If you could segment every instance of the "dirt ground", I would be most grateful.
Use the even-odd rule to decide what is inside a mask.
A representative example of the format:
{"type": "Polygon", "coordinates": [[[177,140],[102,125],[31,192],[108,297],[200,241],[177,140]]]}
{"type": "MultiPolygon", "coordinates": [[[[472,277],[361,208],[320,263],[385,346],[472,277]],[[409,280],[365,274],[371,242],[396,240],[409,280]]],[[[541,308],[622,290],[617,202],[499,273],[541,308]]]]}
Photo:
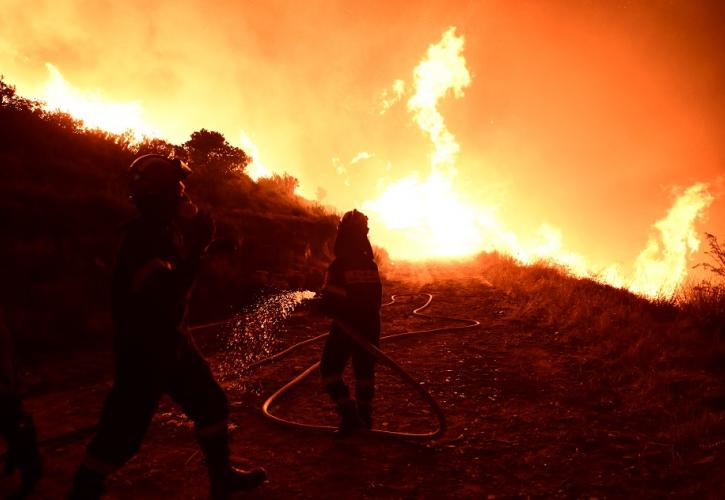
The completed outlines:
{"type": "MultiPolygon", "coordinates": [[[[688,455],[657,438],[668,421],[663,414],[635,414],[622,407],[615,390],[595,384],[587,368],[585,348],[560,340],[560,334],[516,319],[507,296],[483,280],[438,281],[424,289],[435,295],[429,313],[479,319],[481,328],[387,342],[381,347],[426,387],[446,412],[449,429],[443,437],[433,442],[414,442],[363,435],[340,441],[326,434],[286,429],[266,420],[259,409],[268,395],[319,358],[321,345],[306,347],[283,360],[238,377],[229,368],[231,353],[213,354],[209,358],[228,392],[232,409],[233,447],[239,458],[266,467],[270,480],[247,498],[509,498],[528,497],[599,498],[724,497],[725,471],[722,445],[707,449],[694,447],[688,455]]],[[[207,477],[189,423],[169,401],[163,402],[140,453],[108,481],[109,498],[206,498],[207,477]]],[[[46,367],[44,394],[30,399],[27,406],[36,416],[41,440],[95,423],[109,380],[109,355],[83,354],[46,367]]],[[[385,368],[378,369],[375,427],[392,430],[425,431],[436,425],[426,405],[385,368]]],[[[44,446],[47,470],[34,498],[61,498],[84,451],[88,434],[77,439],[60,441],[44,446]]],[[[332,407],[322,392],[317,376],[312,378],[272,410],[278,415],[304,422],[336,423],[332,407]]],[[[450,324],[411,316],[412,309],[425,301],[422,297],[406,299],[383,309],[383,332],[389,334],[450,324]]],[[[325,331],[326,321],[303,310],[293,313],[273,342],[272,351],[325,331]]],[[[395,282],[386,286],[386,294],[420,291],[414,287],[395,282]]],[[[224,335],[223,329],[199,337],[214,335],[224,335]]]]}

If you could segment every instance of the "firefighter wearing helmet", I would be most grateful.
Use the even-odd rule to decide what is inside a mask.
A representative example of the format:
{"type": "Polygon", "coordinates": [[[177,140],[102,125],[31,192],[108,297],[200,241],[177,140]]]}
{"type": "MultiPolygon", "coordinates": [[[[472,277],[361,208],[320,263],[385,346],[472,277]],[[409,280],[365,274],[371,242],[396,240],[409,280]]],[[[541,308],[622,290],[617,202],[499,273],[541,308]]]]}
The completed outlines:
{"type": "Polygon", "coordinates": [[[104,405],[96,433],[76,474],[69,498],[98,498],[103,494],[105,477],[126,463],[138,450],[162,395],[168,394],[194,423],[197,440],[208,465],[211,498],[224,498],[234,491],[250,489],[262,483],[267,478],[263,469],[244,471],[231,466],[227,423],[228,406],[225,394],[214,378],[207,363],[199,352],[184,323],[188,300],[195,277],[214,233],[214,224],[210,214],[196,207],[186,194],[183,181],[192,171],[180,160],[153,154],[139,157],[131,165],[129,171],[129,193],[140,215],[129,224],[116,261],[112,286],[112,309],[114,328],[115,379],[104,405]]]}
{"type": "Polygon", "coordinates": [[[334,249],[335,258],[329,267],[326,282],[322,292],[321,310],[334,319],[323,351],[320,368],[324,388],[336,405],[341,419],[337,435],[344,436],[362,429],[371,429],[373,404],[375,358],[343,333],[342,324],[352,327],[371,344],[378,346],[380,335],[380,314],[382,287],[368,235],[367,217],[356,209],[344,214],[339,224],[334,249]],[[355,399],[351,398],[350,392],[343,379],[343,370],[351,357],[355,378],[355,399]]]}

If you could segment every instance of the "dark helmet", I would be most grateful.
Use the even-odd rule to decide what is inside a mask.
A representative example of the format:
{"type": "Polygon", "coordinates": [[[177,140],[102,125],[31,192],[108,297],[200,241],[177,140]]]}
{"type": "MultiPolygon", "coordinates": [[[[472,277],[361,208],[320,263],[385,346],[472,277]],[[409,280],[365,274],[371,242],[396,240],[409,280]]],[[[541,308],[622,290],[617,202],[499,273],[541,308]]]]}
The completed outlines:
{"type": "Polygon", "coordinates": [[[372,248],[367,236],[369,230],[368,225],[368,217],[355,209],[345,213],[342,218],[338,226],[338,231],[335,243],[334,252],[336,256],[343,256],[363,255],[372,258],[373,254],[372,248]]]}
{"type": "Polygon", "coordinates": [[[367,235],[368,231],[368,217],[355,209],[349,211],[344,214],[338,226],[338,232],[343,231],[358,234],[362,234],[367,235]]]}
{"type": "Polygon", "coordinates": [[[179,182],[186,178],[191,173],[191,169],[182,161],[176,158],[170,158],[157,154],[148,154],[136,158],[129,167],[129,192],[131,197],[136,200],[142,198],[150,198],[164,194],[177,188],[179,182]]]}

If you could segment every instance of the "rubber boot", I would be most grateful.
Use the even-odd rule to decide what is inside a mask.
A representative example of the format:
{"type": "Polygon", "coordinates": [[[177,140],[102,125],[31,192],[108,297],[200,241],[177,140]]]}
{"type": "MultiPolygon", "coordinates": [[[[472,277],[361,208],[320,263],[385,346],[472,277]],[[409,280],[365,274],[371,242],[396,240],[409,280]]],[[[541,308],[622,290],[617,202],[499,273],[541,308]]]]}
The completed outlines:
{"type": "Polygon", "coordinates": [[[209,474],[210,498],[214,500],[226,499],[233,493],[252,489],[262,484],[266,479],[266,471],[260,467],[248,471],[232,466],[230,460],[229,439],[227,429],[209,436],[197,436],[200,447],[205,457],[209,474]]]}
{"type": "Polygon", "coordinates": [[[338,428],[336,432],[336,437],[341,438],[349,436],[357,432],[363,427],[359,417],[356,402],[351,399],[338,403],[338,413],[340,414],[341,420],[338,428]]]}
{"type": "Polygon", "coordinates": [[[104,487],[105,476],[81,464],[75,476],[72,487],[67,497],[67,500],[96,500],[101,498],[105,492],[105,485],[104,487]]]}
{"type": "Polygon", "coordinates": [[[368,430],[372,430],[372,415],[373,411],[371,402],[358,401],[357,406],[359,419],[363,429],[368,430]]]}

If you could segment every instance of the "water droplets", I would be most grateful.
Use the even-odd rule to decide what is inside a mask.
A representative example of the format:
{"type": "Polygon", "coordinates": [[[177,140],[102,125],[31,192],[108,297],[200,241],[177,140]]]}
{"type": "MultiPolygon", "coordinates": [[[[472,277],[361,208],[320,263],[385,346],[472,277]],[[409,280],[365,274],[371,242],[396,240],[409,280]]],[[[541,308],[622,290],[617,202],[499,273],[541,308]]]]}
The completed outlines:
{"type": "Polygon", "coordinates": [[[315,292],[307,291],[284,291],[263,296],[234,316],[233,320],[228,324],[222,333],[224,340],[222,352],[219,358],[219,370],[222,377],[227,380],[240,378],[244,370],[252,363],[271,355],[278,350],[278,346],[286,331],[286,321],[292,313],[302,302],[315,296],[315,292]]]}

